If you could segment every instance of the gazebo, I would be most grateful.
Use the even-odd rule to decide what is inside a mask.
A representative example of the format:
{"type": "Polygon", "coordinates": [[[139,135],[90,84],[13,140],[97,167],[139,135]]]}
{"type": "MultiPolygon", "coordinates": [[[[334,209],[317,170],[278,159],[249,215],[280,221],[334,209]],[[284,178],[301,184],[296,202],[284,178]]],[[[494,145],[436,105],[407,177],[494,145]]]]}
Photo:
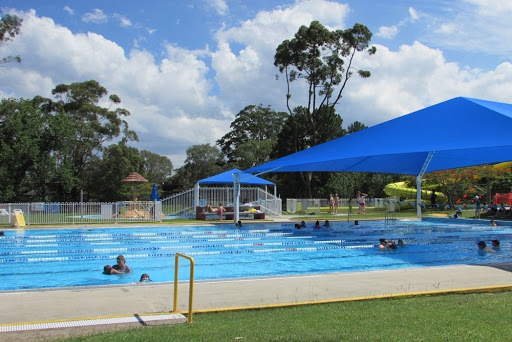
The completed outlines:
{"type": "Polygon", "coordinates": [[[134,172],[122,180],[120,181],[123,182],[128,182],[132,183],[133,189],[133,201],[136,202],[137,200],[137,185],[140,183],[148,182],[149,181],[136,172],[134,172]]]}
{"type": "MultiPolygon", "coordinates": [[[[223,184],[235,184],[234,190],[235,193],[234,198],[236,198],[240,191],[240,185],[252,185],[265,186],[265,192],[267,192],[267,186],[272,185],[274,186],[274,197],[277,197],[277,191],[275,183],[269,181],[246,173],[238,169],[233,169],[214,176],[210,177],[200,180],[195,184],[194,191],[194,207],[198,207],[200,205],[199,200],[200,187],[203,183],[204,185],[223,184]],[[238,185],[233,181],[235,175],[241,175],[243,179],[238,185]]],[[[235,205],[235,213],[237,209],[235,205]]]]}

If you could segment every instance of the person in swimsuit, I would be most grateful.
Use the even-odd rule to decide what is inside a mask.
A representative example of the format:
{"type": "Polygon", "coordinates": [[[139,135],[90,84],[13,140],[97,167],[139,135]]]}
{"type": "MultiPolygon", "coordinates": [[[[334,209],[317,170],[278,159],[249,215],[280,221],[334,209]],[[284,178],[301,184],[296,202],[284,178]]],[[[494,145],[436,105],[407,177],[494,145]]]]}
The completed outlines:
{"type": "Polygon", "coordinates": [[[369,196],[368,195],[359,191],[358,191],[356,199],[359,205],[359,208],[358,212],[360,215],[364,215],[365,213],[365,197],[369,196]]]}
{"type": "Polygon", "coordinates": [[[334,211],[336,215],[338,211],[339,201],[340,200],[338,194],[336,193],[334,197],[334,211]]]}
{"type": "Polygon", "coordinates": [[[330,194],[329,201],[329,213],[332,214],[334,213],[334,198],[332,194],[330,194]]]}
{"type": "Polygon", "coordinates": [[[119,255],[117,258],[117,264],[113,266],[112,265],[112,270],[111,274],[125,274],[132,273],[132,269],[125,263],[126,261],[124,256],[123,255],[119,255]]]}

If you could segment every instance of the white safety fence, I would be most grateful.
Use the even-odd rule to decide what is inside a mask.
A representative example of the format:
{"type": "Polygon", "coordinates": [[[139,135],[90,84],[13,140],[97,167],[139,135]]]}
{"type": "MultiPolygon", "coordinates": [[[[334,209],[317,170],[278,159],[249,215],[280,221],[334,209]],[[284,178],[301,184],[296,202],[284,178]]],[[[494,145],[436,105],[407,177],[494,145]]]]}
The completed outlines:
{"type": "MultiPolygon", "coordinates": [[[[320,212],[320,208],[329,208],[329,199],[290,199],[286,199],[286,211],[292,213],[300,211],[316,211],[320,212]]],[[[365,198],[365,205],[368,207],[373,207],[383,209],[388,206],[395,203],[394,199],[374,198],[365,198]]],[[[339,208],[348,208],[350,207],[355,208],[359,207],[356,198],[340,198],[338,204],[339,208]]]]}
{"type": "Polygon", "coordinates": [[[68,224],[107,223],[138,222],[161,222],[163,218],[161,202],[145,201],[125,201],[123,202],[84,202],[50,203],[37,202],[27,203],[4,203],[0,204],[0,223],[7,224],[11,224],[13,218],[12,214],[14,210],[21,210],[26,224],[31,225],[68,224]]]}

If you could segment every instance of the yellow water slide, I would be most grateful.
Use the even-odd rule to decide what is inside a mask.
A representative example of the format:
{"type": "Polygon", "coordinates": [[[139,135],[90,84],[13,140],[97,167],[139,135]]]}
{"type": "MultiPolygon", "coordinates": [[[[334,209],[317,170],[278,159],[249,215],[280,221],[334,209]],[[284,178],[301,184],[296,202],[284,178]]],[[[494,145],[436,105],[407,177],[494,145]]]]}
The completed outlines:
{"type": "MultiPolygon", "coordinates": [[[[389,196],[393,196],[400,197],[408,199],[416,199],[417,189],[413,187],[408,186],[407,182],[398,182],[389,184],[384,188],[384,192],[389,196]]],[[[499,170],[506,170],[511,171],[512,167],[512,161],[509,161],[493,165],[494,169],[499,170]]],[[[431,190],[421,190],[421,199],[429,203],[430,203],[430,200],[432,192],[431,190]]],[[[446,195],[440,192],[435,192],[438,196],[437,201],[438,204],[447,204],[447,199],[446,195]]]]}
{"type": "MultiPolygon", "coordinates": [[[[384,192],[389,196],[394,196],[409,199],[416,199],[417,189],[409,186],[407,182],[398,182],[389,184],[384,188],[384,192]]],[[[432,190],[421,190],[421,199],[427,202],[430,203],[430,199],[432,194],[432,190]]],[[[447,199],[446,195],[440,192],[436,192],[437,196],[437,204],[446,204],[448,199],[447,199]]]]}

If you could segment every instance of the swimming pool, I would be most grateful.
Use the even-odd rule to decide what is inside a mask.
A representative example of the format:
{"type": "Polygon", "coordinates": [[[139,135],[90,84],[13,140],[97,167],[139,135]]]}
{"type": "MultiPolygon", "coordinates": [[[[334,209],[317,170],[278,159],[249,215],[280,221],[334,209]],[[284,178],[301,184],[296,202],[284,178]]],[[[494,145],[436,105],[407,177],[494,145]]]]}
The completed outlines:
{"type": "MultiPolygon", "coordinates": [[[[512,233],[511,227],[492,227],[484,225],[420,221],[359,221],[359,226],[346,222],[333,222],[331,230],[315,231],[310,227],[302,230],[293,230],[293,224],[265,223],[246,224],[242,229],[235,229],[234,225],[173,227],[113,228],[54,230],[22,230],[10,231],[0,238],[0,291],[60,287],[135,283],[143,273],[148,273],[154,282],[172,281],[174,276],[174,256],[177,251],[192,256],[196,262],[195,279],[218,279],[369,270],[459,264],[476,264],[512,261],[510,238],[512,233]],[[103,265],[114,264],[118,254],[123,254],[134,273],[126,275],[102,275],[103,265]],[[402,238],[406,245],[395,251],[381,251],[376,247],[380,237],[397,240],[402,238]],[[477,250],[476,242],[483,240],[489,244],[492,239],[501,239],[501,249],[496,253],[482,253],[477,250]]],[[[188,279],[189,261],[181,260],[180,265],[180,279],[188,279]]]]}

